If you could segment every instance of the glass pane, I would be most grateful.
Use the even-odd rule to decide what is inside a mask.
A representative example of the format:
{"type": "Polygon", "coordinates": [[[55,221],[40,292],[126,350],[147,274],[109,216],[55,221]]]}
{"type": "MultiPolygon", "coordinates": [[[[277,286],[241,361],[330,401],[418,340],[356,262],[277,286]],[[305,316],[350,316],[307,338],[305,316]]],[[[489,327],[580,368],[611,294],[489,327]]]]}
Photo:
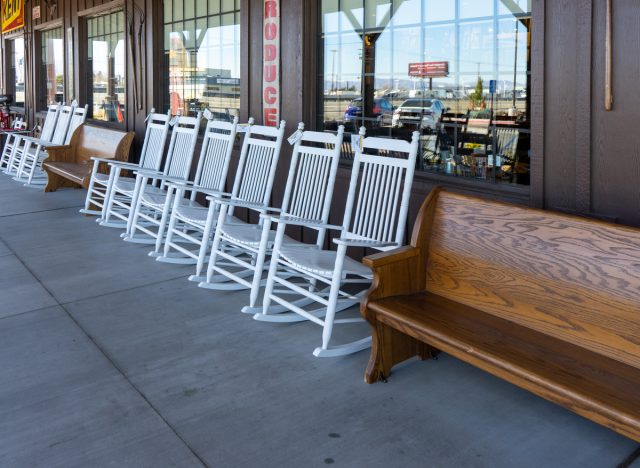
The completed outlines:
{"type": "Polygon", "coordinates": [[[90,117],[97,120],[124,123],[126,96],[126,57],[124,31],[124,13],[120,11],[88,19],[88,30],[93,32],[88,36],[88,71],[87,80],[90,117]]]}
{"type": "Polygon", "coordinates": [[[456,0],[423,0],[424,8],[424,17],[426,22],[453,21],[456,17],[456,0]]]}
{"type": "Polygon", "coordinates": [[[55,28],[57,29],[41,32],[41,50],[40,89],[38,89],[38,108],[41,110],[45,109],[50,104],[64,102],[64,43],[62,37],[62,28],[55,28]]]}
{"type": "Polygon", "coordinates": [[[239,113],[240,79],[240,53],[239,12],[234,11],[236,1],[230,1],[211,0],[207,3],[197,3],[197,9],[203,4],[208,10],[208,16],[196,19],[189,18],[184,22],[174,22],[165,24],[165,53],[168,71],[166,107],[174,114],[181,112],[185,114],[194,113],[208,107],[217,118],[230,120],[239,113]],[[211,14],[220,12],[222,5],[222,10],[227,9],[231,13],[211,14]]]}
{"type": "Polygon", "coordinates": [[[418,169],[497,183],[529,184],[529,115],[531,2],[526,0],[392,0],[321,0],[320,5],[321,20],[318,88],[319,92],[319,127],[334,132],[339,124],[345,124],[351,133],[364,124],[369,135],[406,139],[416,130],[422,135],[418,169]]]}
{"type": "Polygon", "coordinates": [[[11,62],[14,87],[14,102],[16,106],[24,107],[25,103],[25,72],[24,67],[25,63],[24,48],[24,38],[20,38],[12,41],[12,58],[11,62]]]}

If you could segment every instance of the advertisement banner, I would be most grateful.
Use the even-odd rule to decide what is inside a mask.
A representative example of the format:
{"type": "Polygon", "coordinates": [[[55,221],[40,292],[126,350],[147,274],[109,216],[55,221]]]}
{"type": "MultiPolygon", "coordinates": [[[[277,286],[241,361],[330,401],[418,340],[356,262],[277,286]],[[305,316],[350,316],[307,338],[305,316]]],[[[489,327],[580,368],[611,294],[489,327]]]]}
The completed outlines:
{"type": "Polygon", "coordinates": [[[24,21],[25,17],[24,12],[24,0],[2,0],[1,14],[2,18],[2,33],[6,33],[24,27],[25,23],[24,21]]]}
{"type": "Polygon", "coordinates": [[[437,62],[429,62],[413,63],[409,63],[408,76],[425,77],[445,77],[449,75],[449,62],[443,61],[437,62]]]}
{"type": "Polygon", "coordinates": [[[263,57],[263,124],[267,126],[277,126],[280,119],[280,0],[264,0],[263,57]]]}

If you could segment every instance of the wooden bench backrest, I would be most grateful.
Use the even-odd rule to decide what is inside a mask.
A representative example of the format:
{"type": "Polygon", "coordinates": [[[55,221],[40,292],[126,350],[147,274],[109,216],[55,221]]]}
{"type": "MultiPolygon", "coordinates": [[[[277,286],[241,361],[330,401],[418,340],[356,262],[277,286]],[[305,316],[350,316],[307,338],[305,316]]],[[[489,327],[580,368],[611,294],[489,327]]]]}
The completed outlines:
{"type": "Polygon", "coordinates": [[[70,144],[73,148],[75,162],[83,162],[88,160],[92,157],[113,158],[122,161],[127,161],[130,148],[134,136],[133,132],[125,132],[82,124],[75,131],[70,144]]]}
{"type": "Polygon", "coordinates": [[[640,230],[582,218],[464,196],[440,191],[423,205],[422,232],[414,231],[414,244],[428,242],[426,290],[608,356],[640,368],[640,230]]]}

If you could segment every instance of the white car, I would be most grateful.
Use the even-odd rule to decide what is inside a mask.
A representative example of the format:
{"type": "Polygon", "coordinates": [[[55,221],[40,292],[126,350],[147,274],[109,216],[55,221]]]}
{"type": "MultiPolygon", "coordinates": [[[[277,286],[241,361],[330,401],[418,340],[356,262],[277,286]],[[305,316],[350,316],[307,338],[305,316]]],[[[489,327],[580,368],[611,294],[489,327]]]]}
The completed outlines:
{"type": "Polygon", "coordinates": [[[422,130],[435,131],[438,123],[446,109],[440,100],[421,98],[413,98],[405,101],[395,110],[392,119],[392,126],[397,128],[399,127],[410,126],[422,130]]]}

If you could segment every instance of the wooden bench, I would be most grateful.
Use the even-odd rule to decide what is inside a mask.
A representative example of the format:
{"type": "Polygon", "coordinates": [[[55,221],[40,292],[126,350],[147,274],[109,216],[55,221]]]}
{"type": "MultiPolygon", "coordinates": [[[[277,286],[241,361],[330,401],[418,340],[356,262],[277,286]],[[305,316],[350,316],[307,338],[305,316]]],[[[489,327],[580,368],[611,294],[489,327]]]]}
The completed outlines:
{"type": "Polygon", "coordinates": [[[414,356],[424,359],[443,351],[640,442],[640,230],[577,217],[459,195],[435,189],[424,202],[414,228],[410,246],[364,258],[364,262],[374,270],[374,283],[361,305],[361,312],[373,328],[372,352],[365,376],[368,383],[386,379],[395,364],[414,356]]]}
{"type": "Polygon", "coordinates": [[[45,192],[51,192],[62,186],[80,186],[87,188],[90,181],[94,161],[90,157],[97,157],[124,161],[128,159],[129,152],[134,136],[134,132],[124,132],[83,124],[76,129],[72,137],[69,145],[47,147],[48,158],[44,161],[43,166],[48,176],[48,182],[45,188],[45,192]]]}

